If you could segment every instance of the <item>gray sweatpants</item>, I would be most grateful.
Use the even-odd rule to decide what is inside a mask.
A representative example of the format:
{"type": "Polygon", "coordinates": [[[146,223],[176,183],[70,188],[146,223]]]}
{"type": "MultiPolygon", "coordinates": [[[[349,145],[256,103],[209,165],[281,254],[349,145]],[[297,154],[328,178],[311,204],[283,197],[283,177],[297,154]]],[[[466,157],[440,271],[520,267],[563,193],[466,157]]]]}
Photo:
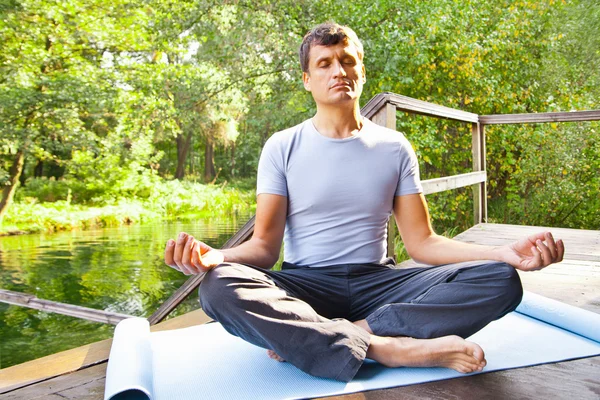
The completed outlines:
{"type": "Polygon", "coordinates": [[[282,271],[272,271],[246,265],[225,263],[207,272],[200,288],[200,303],[207,315],[221,323],[228,332],[258,346],[274,351],[288,362],[312,375],[349,382],[357,372],[365,358],[371,335],[351,322],[365,319],[376,336],[405,336],[417,338],[431,338],[449,335],[469,336],[517,307],[522,297],[521,282],[514,268],[504,263],[483,261],[421,268],[397,268],[392,265],[368,264],[348,264],[317,268],[299,267],[285,262],[282,271]]]}

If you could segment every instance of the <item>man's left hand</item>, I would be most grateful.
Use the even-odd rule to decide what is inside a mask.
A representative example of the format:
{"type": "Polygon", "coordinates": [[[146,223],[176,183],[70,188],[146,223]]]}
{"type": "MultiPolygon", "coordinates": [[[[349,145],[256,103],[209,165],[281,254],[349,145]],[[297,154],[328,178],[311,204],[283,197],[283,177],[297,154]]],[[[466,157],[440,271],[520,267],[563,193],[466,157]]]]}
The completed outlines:
{"type": "Polygon", "coordinates": [[[562,240],[555,240],[550,232],[542,232],[528,237],[518,241],[510,245],[501,247],[503,261],[522,271],[534,271],[542,269],[551,264],[561,262],[564,254],[564,244],[562,240]]]}

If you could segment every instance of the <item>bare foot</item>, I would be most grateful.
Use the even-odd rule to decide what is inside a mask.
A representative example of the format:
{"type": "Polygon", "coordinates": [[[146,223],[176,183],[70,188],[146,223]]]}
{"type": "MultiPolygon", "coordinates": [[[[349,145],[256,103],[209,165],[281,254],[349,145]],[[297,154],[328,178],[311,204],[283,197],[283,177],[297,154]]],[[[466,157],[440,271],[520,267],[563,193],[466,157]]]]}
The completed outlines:
{"type": "Polygon", "coordinates": [[[284,362],[286,361],[272,350],[267,350],[267,354],[270,358],[280,362],[284,362]]]}
{"type": "Polygon", "coordinates": [[[482,370],[486,364],[484,353],[480,346],[472,342],[467,341],[457,336],[448,336],[432,339],[417,339],[406,337],[383,337],[372,335],[370,345],[367,352],[367,357],[377,361],[388,367],[443,367],[450,368],[462,373],[469,373],[482,370]]]}

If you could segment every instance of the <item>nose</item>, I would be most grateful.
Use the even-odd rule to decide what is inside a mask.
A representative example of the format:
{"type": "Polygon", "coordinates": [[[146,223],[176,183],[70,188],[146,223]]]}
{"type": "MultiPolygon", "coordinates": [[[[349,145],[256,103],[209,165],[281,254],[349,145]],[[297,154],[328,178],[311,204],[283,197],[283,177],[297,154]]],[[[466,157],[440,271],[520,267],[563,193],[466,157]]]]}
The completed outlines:
{"type": "Polygon", "coordinates": [[[339,61],[336,61],[335,60],[333,68],[334,68],[333,74],[334,72],[334,77],[343,77],[347,76],[347,74],[341,63],[339,61]]]}

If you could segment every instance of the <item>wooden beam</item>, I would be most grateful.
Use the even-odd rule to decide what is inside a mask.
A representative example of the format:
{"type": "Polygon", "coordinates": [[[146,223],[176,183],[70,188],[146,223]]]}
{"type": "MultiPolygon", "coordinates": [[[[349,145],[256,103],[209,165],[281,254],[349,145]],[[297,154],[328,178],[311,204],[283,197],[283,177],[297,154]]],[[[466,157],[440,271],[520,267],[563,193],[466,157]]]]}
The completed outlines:
{"type": "MultiPolygon", "coordinates": [[[[487,141],[485,131],[485,125],[479,123],[480,148],[481,166],[481,170],[487,172],[487,152],[486,147],[487,141]]],[[[487,178],[486,181],[480,184],[481,188],[481,197],[480,197],[482,213],[480,219],[481,223],[488,223],[488,215],[487,200],[488,196],[487,191],[487,178]]]]}
{"type": "Polygon", "coordinates": [[[426,195],[444,191],[477,184],[484,182],[487,180],[486,171],[479,171],[470,173],[438,178],[422,181],[425,196],[426,195]]]}
{"type": "Polygon", "coordinates": [[[445,118],[463,122],[478,122],[480,117],[476,114],[427,102],[396,94],[390,94],[389,101],[390,103],[394,104],[399,111],[406,111],[428,116],[445,118]]]}
{"type": "Polygon", "coordinates": [[[21,306],[53,313],[57,313],[96,322],[106,323],[115,325],[124,319],[130,318],[133,316],[79,306],[52,301],[40,299],[33,295],[1,289],[0,290],[0,302],[21,306]]]}
{"type": "MultiPolygon", "coordinates": [[[[374,123],[396,131],[396,106],[386,102],[381,102],[378,109],[373,109],[375,113],[370,118],[374,123]]],[[[389,218],[387,225],[387,256],[394,258],[395,256],[395,248],[394,244],[397,230],[394,218],[389,218]]]]}
{"type": "Polygon", "coordinates": [[[386,103],[372,116],[371,121],[379,125],[386,127],[393,130],[396,130],[396,109],[394,105],[386,103]]]}
{"type": "Polygon", "coordinates": [[[540,123],[563,122],[576,122],[595,121],[600,120],[600,110],[591,110],[587,111],[557,112],[539,113],[517,114],[506,114],[480,115],[479,118],[480,123],[485,125],[502,124],[540,123]]]}
{"type": "Polygon", "coordinates": [[[365,117],[370,118],[374,115],[387,103],[394,105],[399,111],[416,113],[427,116],[445,118],[465,122],[478,122],[479,118],[477,114],[467,112],[412,98],[392,93],[386,92],[375,96],[362,108],[361,112],[365,117]]]}
{"type": "MultiPolygon", "coordinates": [[[[477,123],[472,123],[472,163],[473,171],[486,171],[486,153],[485,126],[477,123]]],[[[473,215],[474,221],[474,225],[484,222],[487,222],[487,191],[486,182],[484,181],[473,188],[473,203],[474,211],[473,215]]]]}
{"type": "MultiPolygon", "coordinates": [[[[190,294],[200,285],[204,277],[204,274],[198,274],[191,277],[158,308],[148,319],[151,326],[161,321],[183,301],[190,294]]],[[[222,246],[222,250],[233,247],[249,239],[253,235],[255,220],[254,216],[222,246]]]]}
{"type": "Polygon", "coordinates": [[[371,119],[375,116],[378,112],[388,101],[389,93],[379,93],[369,100],[365,106],[361,110],[361,114],[365,117],[371,119]]]}

